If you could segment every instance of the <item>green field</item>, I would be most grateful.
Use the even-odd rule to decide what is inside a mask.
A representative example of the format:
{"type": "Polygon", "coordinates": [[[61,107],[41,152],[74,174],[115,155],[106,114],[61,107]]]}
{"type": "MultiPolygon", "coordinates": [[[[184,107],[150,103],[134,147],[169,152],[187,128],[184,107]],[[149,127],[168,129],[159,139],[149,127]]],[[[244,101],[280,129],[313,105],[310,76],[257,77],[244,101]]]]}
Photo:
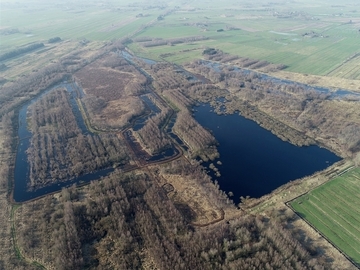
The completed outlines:
{"type": "Polygon", "coordinates": [[[128,0],[120,1],[110,0],[102,2],[90,1],[62,2],[38,0],[24,1],[7,0],[1,4],[0,14],[1,22],[0,30],[15,29],[19,32],[8,35],[0,34],[0,49],[3,51],[32,42],[44,42],[53,37],[58,36],[65,40],[76,40],[85,39],[99,41],[111,40],[128,36],[133,37],[147,37],[168,39],[193,36],[206,36],[208,40],[189,43],[143,48],[141,44],[135,43],[128,45],[134,52],[149,58],[158,59],[162,54],[171,53],[165,60],[181,64],[200,57],[204,46],[218,48],[231,54],[287,65],[287,71],[320,75],[328,75],[350,79],[359,79],[360,73],[356,59],[349,61],[359,51],[360,31],[360,10],[356,8],[357,1],[347,0],[343,1],[341,6],[335,1],[316,1],[305,0],[300,3],[280,0],[273,2],[247,1],[243,3],[234,0],[200,3],[170,1],[166,3],[142,1],[135,2],[128,0]],[[158,16],[166,14],[163,20],[157,20],[158,16]],[[313,33],[306,37],[305,33],[313,33]],[[225,31],[218,32],[221,28],[225,31]]]}
{"type": "Polygon", "coordinates": [[[360,196],[359,192],[360,182],[360,167],[347,172],[340,176],[291,202],[292,208],[302,217],[316,228],[349,257],[358,264],[360,265],[360,196]]]}
{"type": "MultiPolygon", "coordinates": [[[[141,50],[137,44],[129,45],[137,53],[156,58],[161,54],[178,52],[181,56],[177,57],[173,55],[166,59],[181,64],[200,54],[189,53],[183,54],[183,50],[204,46],[215,47],[231,54],[257,59],[261,59],[278,64],[284,64],[288,66],[287,71],[320,75],[327,75],[332,72],[332,76],[344,77],[340,70],[336,70],[341,64],[359,50],[360,32],[359,34],[360,12],[353,10],[351,5],[347,8],[337,8],[329,2],[322,5],[305,5],[301,7],[289,2],[272,6],[274,12],[264,7],[253,5],[234,5],[230,8],[230,1],[225,1],[229,5],[222,7],[210,7],[206,9],[189,9],[176,11],[139,34],[138,36],[170,38],[199,35],[208,37],[208,40],[189,44],[183,44],[172,46],[163,46],[147,48],[141,50]],[[287,14],[293,10],[299,15],[279,18],[275,14],[287,14]],[[338,11],[343,12],[341,16],[337,16],[338,11]],[[303,34],[314,32],[313,36],[303,34]],[[223,32],[216,31],[223,28],[223,32]]],[[[359,75],[357,70],[350,74],[347,74],[346,78],[357,79],[359,75]]]]}
{"type": "Polygon", "coordinates": [[[83,39],[103,41],[121,38],[132,34],[142,26],[154,21],[163,11],[159,9],[153,9],[146,12],[139,8],[129,6],[132,2],[123,1],[119,4],[115,1],[113,3],[109,1],[105,4],[99,4],[93,1],[86,2],[78,1],[75,3],[55,3],[53,0],[48,2],[39,0],[26,2],[22,1],[7,1],[1,4],[0,14],[1,22],[0,30],[9,29],[17,29],[18,33],[7,35],[0,35],[0,49],[5,51],[15,46],[20,46],[32,42],[46,41],[50,38],[58,36],[64,40],[72,39],[79,40],[83,39]],[[143,12],[143,17],[136,16],[143,12]]]}

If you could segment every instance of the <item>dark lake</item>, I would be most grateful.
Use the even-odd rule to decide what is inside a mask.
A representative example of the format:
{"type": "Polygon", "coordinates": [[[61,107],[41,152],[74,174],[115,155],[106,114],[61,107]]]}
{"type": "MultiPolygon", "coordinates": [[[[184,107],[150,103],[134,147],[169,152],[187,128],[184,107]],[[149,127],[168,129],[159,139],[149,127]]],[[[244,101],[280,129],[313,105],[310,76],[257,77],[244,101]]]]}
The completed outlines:
{"type": "Polygon", "coordinates": [[[257,198],[269,193],[280,186],[290,181],[309,175],[326,168],[341,159],[333,153],[326,149],[316,146],[302,147],[298,147],[283,141],[269,131],[264,129],[255,122],[237,114],[229,115],[220,115],[209,111],[213,110],[209,104],[203,104],[197,108],[194,116],[199,123],[206,128],[210,129],[219,143],[218,149],[222,165],[216,165],[217,159],[213,163],[220,171],[221,177],[212,177],[217,180],[222,190],[227,192],[232,191],[234,194],[233,200],[237,205],[240,196],[248,196],[257,198]]]}

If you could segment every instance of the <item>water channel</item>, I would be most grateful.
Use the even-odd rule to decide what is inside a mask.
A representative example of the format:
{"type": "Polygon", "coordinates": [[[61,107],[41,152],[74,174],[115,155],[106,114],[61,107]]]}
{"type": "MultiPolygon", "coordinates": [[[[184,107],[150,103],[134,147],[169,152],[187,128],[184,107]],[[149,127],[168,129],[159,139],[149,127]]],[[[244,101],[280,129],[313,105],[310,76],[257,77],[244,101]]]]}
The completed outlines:
{"type": "MultiPolygon", "coordinates": [[[[28,127],[28,112],[29,106],[37,101],[45,95],[56,89],[62,88],[66,89],[69,94],[69,101],[78,126],[81,130],[83,134],[92,134],[87,127],[77,104],[77,97],[82,97],[84,94],[81,88],[74,83],[63,82],[47,90],[22,106],[19,112],[19,126],[18,133],[19,143],[17,151],[14,178],[14,184],[13,199],[17,202],[23,202],[54,192],[58,191],[65,187],[75,184],[83,184],[103,177],[114,171],[114,168],[107,168],[71,179],[69,181],[51,184],[45,187],[39,188],[35,190],[29,190],[28,183],[30,168],[28,161],[28,157],[26,152],[30,145],[30,140],[32,135],[28,127]]],[[[148,96],[149,94],[145,94],[140,96],[147,108],[147,113],[135,119],[132,126],[134,130],[140,130],[145,124],[147,119],[155,115],[161,111],[148,96]]],[[[144,164],[149,163],[153,163],[172,158],[180,153],[175,147],[171,147],[154,156],[150,156],[140,148],[140,152],[143,152],[144,164]]],[[[171,131],[176,118],[176,113],[170,119],[165,129],[169,134],[183,149],[187,149],[183,142],[171,131]]],[[[133,148],[136,148],[136,144],[130,140],[130,145],[134,144],[133,148]]],[[[126,169],[133,169],[132,166],[126,166],[126,169]]],[[[137,157],[141,160],[141,155],[137,157]]]]}
{"type": "Polygon", "coordinates": [[[194,116],[199,123],[206,128],[210,129],[219,143],[218,149],[222,165],[218,165],[216,160],[212,163],[220,170],[221,176],[217,178],[212,171],[211,173],[214,179],[218,180],[221,189],[227,192],[231,191],[234,195],[233,199],[235,203],[239,203],[239,196],[248,196],[257,198],[269,193],[273,190],[288,182],[314,173],[321,170],[342,159],[326,149],[316,146],[302,147],[298,147],[283,141],[267,130],[261,127],[255,122],[237,114],[229,115],[219,115],[214,112],[209,104],[201,104],[195,111],[194,116]]]}
{"type": "MultiPolygon", "coordinates": [[[[280,139],[254,122],[239,115],[218,115],[212,111],[209,104],[202,104],[196,111],[194,115],[197,121],[203,126],[211,130],[219,143],[220,160],[222,165],[216,164],[217,160],[212,163],[221,171],[221,177],[216,177],[214,173],[210,172],[214,178],[218,180],[221,189],[227,192],[232,191],[234,195],[233,199],[235,203],[239,203],[239,196],[259,197],[268,193],[291,180],[297,179],[323,169],[340,160],[336,155],[327,150],[317,146],[303,147],[297,147],[280,139]]],[[[115,169],[109,168],[75,178],[68,181],[54,184],[32,191],[28,191],[28,185],[29,166],[26,151],[29,147],[31,134],[27,126],[27,112],[29,106],[54,89],[61,87],[65,88],[70,94],[70,103],[78,125],[84,134],[92,134],[87,128],[77,105],[76,98],[84,96],[82,90],[76,84],[64,82],[50,89],[23,105],[19,112],[19,144],[17,152],[14,179],[14,188],[13,199],[18,202],[26,201],[59,190],[63,187],[78,183],[85,183],[106,176],[115,169]]],[[[133,129],[138,130],[143,126],[148,118],[160,112],[159,108],[154,104],[147,94],[139,96],[148,109],[148,113],[137,118],[133,123],[133,129]]],[[[164,130],[184,151],[189,149],[178,136],[172,131],[176,118],[175,112],[170,118],[164,130]]],[[[173,147],[156,156],[146,158],[146,162],[163,161],[180,153],[173,147]]],[[[336,93],[348,95],[354,93],[346,91],[336,93]]]]}
{"type": "Polygon", "coordinates": [[[66,182],[56,183],[34,190],[28,190],[29,165],[26,151],[30,145],[31,133],[28,128],[27,115],[29,106],[37,101],[45,95],[56,89],[65,88],[70,95],[70,104],[73,112],[76,117],[77,123],[83,134],[92,134],[87,128],[77,105],[76,97],[83,94],[77,85],[73,83],[63,82],[47,90],[22,106],[19,112],[19,127],[18,131],[19,143],[16,158],[16,164],[14,174],[14,184],[13,199],[17,202],[21,202],[33,199],[46,194],[60,190],[65,186],[69,186],[75,183],[85,183],[99,178],[108,174],[114,170],[113,168],[104,169],[97,172],[75,178],[66,182]]]}
{"type": "MultiPolygon", "coordinates": [[[[328,88],[317,86],[313,86],[285,79],[281,79],[274,77],[258,72],[251,70],[246,69],[233,66],[230,66],[234,72],[237,72],[246,75],[250,74],[250,72],[257,75],[262,80],[269,81],[276,84],[280,84],[300,86],[304,89],[313,90],[319,93],[329,95],[329,99],[342,99],[346,98],[357,101],[360,101],[360,92],[357,92],[344,89],[337,89],[332,91],[328,88]]],[[[206,66],[212,68],[215,72],[220,73],[222,68],[226,66],[215,62],[207,61],[203,60],[202,63],[206,66]]]]}

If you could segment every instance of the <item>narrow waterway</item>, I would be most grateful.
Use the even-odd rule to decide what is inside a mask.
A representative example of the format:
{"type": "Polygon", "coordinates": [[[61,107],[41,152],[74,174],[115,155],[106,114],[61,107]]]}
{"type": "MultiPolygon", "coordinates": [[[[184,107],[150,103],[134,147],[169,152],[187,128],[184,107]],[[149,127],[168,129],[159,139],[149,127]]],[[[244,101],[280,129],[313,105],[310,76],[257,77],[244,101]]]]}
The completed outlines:
{"type": "Polygon", "coordinates": [[[235,203],[239,203],[239,196],[248,196],[257,198],[269,193],[275,189],[288,182],[314,173],[321,170],[342,159],[326,149],[316,146],[302,147],[298,147],[283,141],[270,132],[261,127],[255,122],[245,118],[239,114],[227,115],[219,115],[213,112],[210,104],[203,104],[196,108],[194,115],[197,121],[203,126],[211,130],[219,143],[218,150],[220,154],[220,159],[212,163],[220,170],[221,176],[217,178],[210,168],[212,176],[218,181],[221,189],[227,192],[232,191],[234,195],[233,199],[235,203]],[[220,160],[222,165],[216,163],[220,160]]]}
{"type": "Polygon", "coordinates": [[[76,84],[65,82],[52,87],[22,106],[19,112],[19,126],[18,131],[19,143],[17,151],[14,175],[14,184],[13,199],[17,202],[22,202],[53,192],[60,190],[64,187],[77,183],[82,183],[92,181],[108,174],[114,170],[113,168],[106,169],[98,171],[98,172],[85,175],[72,179],[70,181],[52,184],[48,186],[34,190],[29,190],[28,187],[29,169],[28,157],[26,152],[30,145],[31,132],[28,128],[27,115],[29,106],[37,101],[45,95],[56,89],[65,88],[70,95],[70,104],[73,112],[76,117],[76,120],[79,127],[84,134],[90,134],[92,133],[88,130],[77,105],[76,98],[78,95],[82,95],[81,89],[78,88],[76,84]]]}
{"type": "MultiPolygon", "coordinates": [[[[37,101],[45,95],[56,89],[65,88],[69,94],[69,101],[78,126],[81,130],[83,134],[93,134],[88,129],[83,118],[78,106],[76,98],[83,96],[82,89],[78,87],[75,83],[70,83],[64,82],[53,87],[23,105],[19,112],[19,127],[18,132],[19,142],[16,159],[14,175],[14,182],[13,199],[17,202],[23,202],[54,192],[58,191],[65,187],[75,184],[83,184],[103,177],[114,171],[114,168],[107,168],[76,177],[64,182],[56,183],[34,190],[29,190],[28,186],[30,169],[27,152],[26,152],[30,145],[30,140],[32,135],[28,127],[28,110],[30,105],[37,101]]],[[[148,109],[149,113],[143,115],[137,118],[133,124],[133,129],[138,130],[143,127],[147,119],[155,115],[161,111],[146,94],[140,97],[148,109]]],[[[180,154],[178,149],[173,146],[156,155],[151,156],[144,152],[145,163],[149,163],[163,162],[180,154]]],[[[168,131],[169,135],[184,149],[187,149],[180,139],[170,131],[175,121],[176,115],[175,113],[165,130],[168,131]]],[[[128,164],[122,167],[125,172],[136,168],[138,166],[128,164]]]]}

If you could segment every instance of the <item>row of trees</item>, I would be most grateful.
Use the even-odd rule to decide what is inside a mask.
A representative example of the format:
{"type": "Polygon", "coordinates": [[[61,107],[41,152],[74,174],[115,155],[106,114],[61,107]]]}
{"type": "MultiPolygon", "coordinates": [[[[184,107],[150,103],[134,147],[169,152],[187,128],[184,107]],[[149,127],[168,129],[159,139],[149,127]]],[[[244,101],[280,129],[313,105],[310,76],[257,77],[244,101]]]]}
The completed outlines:
{"type": "Polygon", "coordinates": [[[35,43],[14,49],[5,53],[2,53],[0,56],[0,61],[4,61],[10,58],[26,53],[33,51],[39,48],[44,47],[44,44],[42,43],[35,43]]]}
{"type": "Polygon", "coordinates": [[[210,48],[208,48],[203,51],[203,55],[206,60],[217,61],[223,63],[230,63],[228,62],[236,63],[236,65],[241,67],[243,68],[256,69],[260,69],[263,71],[268,72],[272,71],[272,72],[283,69],[287,66],[280,64],[273,64],[269,62],[262,60],[250,59],[250,58],[235,56],[237,55],[231,55],[222,51],[218,49],[210,48]]]}
{"type": "Polygon", "coordinates": [[[78,127],[69,102],[67,92],[63,88],[49,93],[32,105],[31,110],[31,131],[32,129],[31,145],[28,151],[28,158],[30,165],[30,182],[31,187],[39,187],[55,181],[65,181],[70,178],[118,163],[123,163],[128,159],[124,142],[119,139],[116,135],[109,134],[91,135],[84,135],[78,127]]]}
{"type": "Polygon", "coordinates": [[[151,117],[147,120],[145,125],[139,130],[135,132],[135,136],[138,138],[140,143],[144,149],[152,155],[158,153],[167,148],[171,147],[171,141],[164,132],[162,128],[169,116],[170,111],[167,109],[163,109],[161,112],[151,117]]]}
{"type": "Polygon", "coordinates": [[[178,134],[186,144],[190,146],[193,156],[198,156],[198,155],[202,156],[205,160],[208,158],[212,159],[217,155],[214,152],[214,148],[211,147],[217,142],[213,136],[209,131],[204,128],[192,117],[190,113],[185,111],[180,111],[177,115],[176,121],[173,128],[176,134],[178,134]]]}
{"type": "Polygon", "coordinates": [[[187,66],[195,72],[207,77],[220,87],[228,90],[227,99],[232,101],[225,105],[229,113],[239,110],[248,117],[262,123],[266,129],[267,128],[299,145],[311,143],[306,137],[316,138],[335,151],[345,156],[351,156],[359,151],[360,139],[358,135],[360,131],[360,121],[355,116],[360,108],[358,102],[343,97],[341,102],[332,96],[332,92],[324,92],[307,85],[283,81],[262,75],[256,72],[243,70],[202,61],[196,61],[187,66]],[[257,118],[262,112],[269,116],[262,120],[257,118]],[[285,126],[278,123],[274,126],[277,121],[283,122],[285,126]],[[254,113],[257,109],[258,113],[254,113]],[[271,118],[275,119],[275,122],[271,118]]]}
{"type": "Polygon", "coordinates": [[[208,39],[208,37],[202,36],[193,36],[191,37],[180,38],[168,39],[158,39],[160,38],[153,39],[149,41],[148,38],[138,39],[136,39],[137,42],[141,42],[141,45],[145,47],[151,47],[167,45],[173,45],[181,43],[186,43],[199,41],[208,39]]]}
{"type": "MultiPolygon", "coordinates": [[[[142,173],[124,175],[118,171],[100,182],[95,182],[80,190],[74,187],[63,190],[59,197],[51,196],[23,205],[18,216],[17,227],[19,241],[27,257],[40,262],[50,268],[61,269],[109,269],[115,267],[119,269],[139,269],[145,267],[160,269],[319,269],[329,269],[325,261],[320,262],[312,258],[307,247],[302,245],[285,226],[288,218],[282,219],[274,218],[268,219],[261,216],[249,216],[237,217],[227,223],[221,222],[204,230],[196,230],[188,224],[177,207],[166,195],[164,190],[158,186],[152,176],[142,173]]],[[[180,162],[172,166],[190,166],[180,162]]],[[[197,169],[184,172],[190,174],[197,169]]]]}

